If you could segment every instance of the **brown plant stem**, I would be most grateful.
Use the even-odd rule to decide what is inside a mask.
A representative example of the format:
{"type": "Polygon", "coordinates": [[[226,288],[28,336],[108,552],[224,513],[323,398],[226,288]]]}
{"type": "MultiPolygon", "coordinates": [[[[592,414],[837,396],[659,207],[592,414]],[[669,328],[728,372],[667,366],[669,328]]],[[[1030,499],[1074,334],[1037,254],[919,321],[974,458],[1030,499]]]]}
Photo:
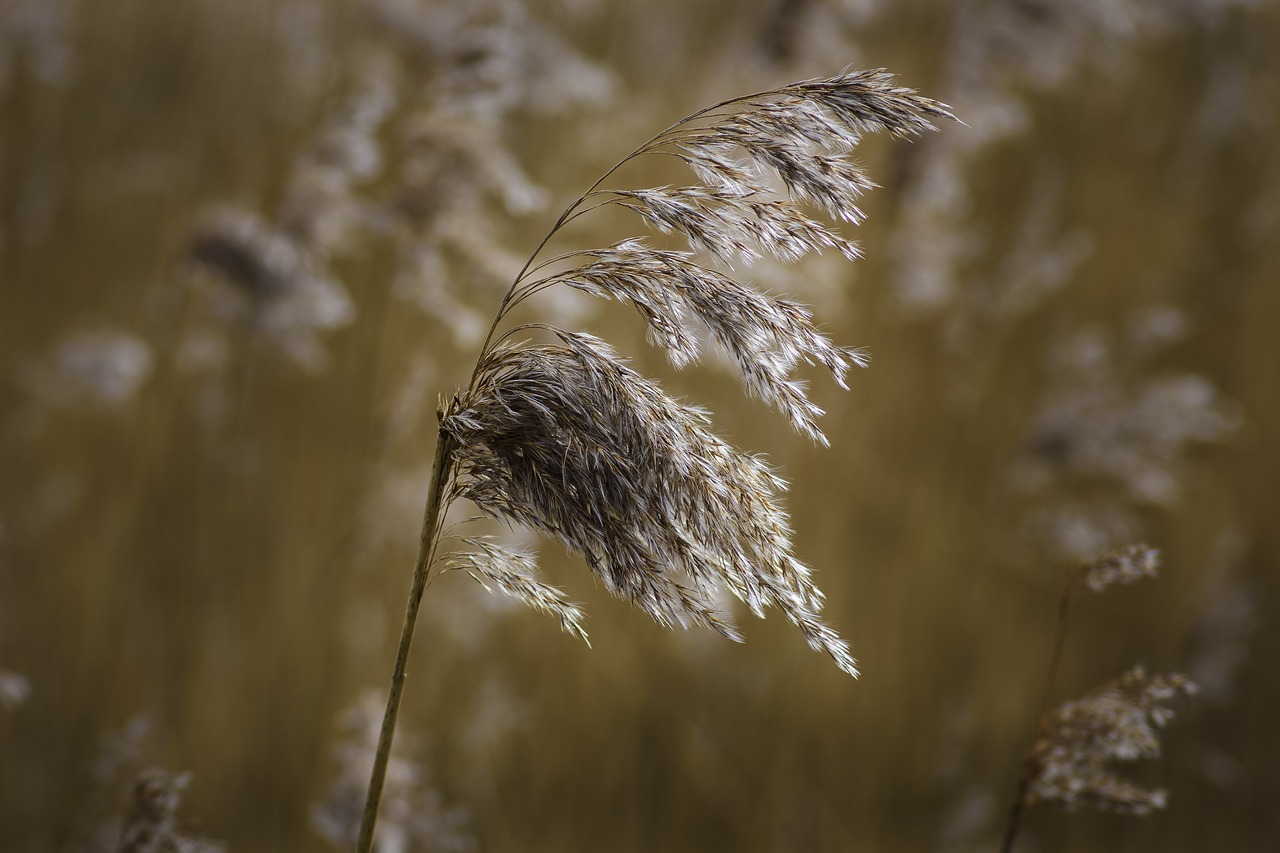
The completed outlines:
{"type": "Polygon", "coordinates": [[[419,608],[428,577],[440,526],[446,487],[449,479],[454,447],[448,435],[442,429],[438,434],[428,497],[425,507],[419,549],[386,706],[356,845],[356,853],[370,853],[377,816],[396,725],[400,702],[407,674],[406,668],[419,608]]]}
{"type": "MultiPolygon", "coordinates": [[[[1069,574],[1059,601],[1053,648],[1045,688],[1038,712],[1033,745],[1043,728],[1050,705],[1064,646],[1074,592],[1084,576],[1080,569],[1069,574]]],[[[1028,791],[1036,768],[1024,761],[1015,795],[1011,803],[999,853],[1012,853],[1028,791]]]]}

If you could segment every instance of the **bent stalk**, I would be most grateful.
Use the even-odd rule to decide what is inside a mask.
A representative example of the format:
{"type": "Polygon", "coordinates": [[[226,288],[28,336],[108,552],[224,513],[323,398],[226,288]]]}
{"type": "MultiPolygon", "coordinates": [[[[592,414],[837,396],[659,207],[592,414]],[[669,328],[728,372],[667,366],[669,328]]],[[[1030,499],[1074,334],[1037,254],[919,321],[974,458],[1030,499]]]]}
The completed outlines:
{"type": "MultiPolygon", "coordinates": [[[[489,328],[470,380],[442,418],[415,572],[356,849],[369,853],[391,749],[413,631],[448,501],[463,496],[487,515],[541,530],[582,556],[615,595],[630,599],[665,627],[703,625],[737,641],[742,636],[724,617],[710,592],[720,588],[743,600],[757,616],[776,605],[812,646],[854,678],[858,669],[846,642],[819,617],[823,596],[794,552],[789,525],[776,500],[786,485],[759,458],[738,451],[710,432],[707,413],[679,403],[633,369],[598,337],[532,322],[498,333],[507,314],[527,297],[558,283],[609,300],[632,303],[649,324],[652,338],[678,367],[698,359],[700,343],[686,321],[696,321],[739,364],[747,389],[782,412],[796,430],[826,445],[814,419],[822,413],[791,374],[799,362],[824,366],[842,388],[847,370],[867,363],[861,351],[837,346],[817,329],[805,307],[764,293],[692,258],[703,252],[724,267],[769,256],[785,261],[833,247],[852,260],[858,249],[833,229],[803,213],[798,204],[812,204],[845,223],[862,221],[854,201],[873,184],[846,156],[869,130],[909,137],[934,128],[929,118],[953,117],[949,107],[895,86],[887,72],[846,72],[836,77],[807,81],[722,103],[681,120],[624,158],[567,207],[512,282],[489,328]],[[563,226],[605,204],[633,211],[651,228],[685,238],[690,251],[658,251],[635,239],[534,264],[563,226]],[[625,163],[645,154],[674,155],[693,168],[698,185],[610,191],[600,188],[625,163]],[[510,342],[511,335],[525,331],[549,334],[551,343],[510,342]],[[777,174],[777,187],[759,178],[761,169],[777,174]],[[575,261],[573,269],[555,271],[556,261],[575,261]]],[[[557,615],[564,630],[585,639],[580,610],[538,577],[531,555],[478,540],[465,540],[478,548],[458,565],[537,609],[557,615]]]]}

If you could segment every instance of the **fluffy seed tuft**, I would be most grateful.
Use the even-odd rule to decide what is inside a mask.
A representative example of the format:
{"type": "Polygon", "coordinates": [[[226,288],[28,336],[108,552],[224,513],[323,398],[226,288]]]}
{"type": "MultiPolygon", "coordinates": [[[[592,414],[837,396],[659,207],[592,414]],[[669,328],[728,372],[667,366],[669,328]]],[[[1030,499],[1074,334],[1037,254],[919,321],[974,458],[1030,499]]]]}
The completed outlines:
{"type": "Polygon", "coordinates": [[[485,538],[465,538],[461,540],[474,550],[450,554],[449,568],[465,571],[488,589],[491,582],[504,593],[539,611],[558,618],[564,631],[579,638],[590,645],[588,636],[583,626],[585,615],[579,607],[569,602],[562,591],[539,580],[536,558],[532,554],[509,547],[485,538]]]}
{"type": "Polygon", "coordinates": [[[702,625],[740,642],[741,634],[714,605],[715,592],[726,588],[760,616],[767,606],[778,606],[816,648],[830,654],[845,672],[857,673],[846,644],[818,616],[823,598],[810,579],[810,569],[793,556],[788,520],[775,501],[785,486],[760,459],[737,451],[707,430],[707,413],[672,400],[653,383],[634,371],[604,342],[589,335],[553,330],[561,345],[498,346],[481,363],[471,389],[452,404],[441,428],[457,445],[456,492],[490,515],[516,520],[556,538],[585,560],[613,594],[629,599],[666,627],[702,625]]]}
{"type": "MultiPolygon", "coordinates": [[[[696,320],[737,363],[748,391],[782,412],[797,430],[826,445],[816,420],[822,413],[793,373],[801,363],[823,366],[842,388],[849,368],[867,363],[863,352],[837,346],[818,331],[804,306],[765,294],[695,259],[700,252],[725,269],[769,255],[787,262],[830,248],[853,260],[860,254],[852,241],[800,210],[806,203],[847,224],[863,220],[855,201],[874,184],[847,155],[870,130],[908,137],[932,128],[932,118],[954,118],[948,107],[901,88],[882,70],[811,80],[729,101],[688,116],[638,148],[567,208],[506,294],[468,387],[443,411],[441,429],[453,452],[449,498],[466,497],[489,516],[523,523],[559,540],[583,559],[610,591],[635,603],[665,627],[703,625],[737,641],[742,636],[715,604],[717,592],[727,589],[760,617],[768,606],[780,608],[814,648],[828,653],[844,672],[858,674],[847,645],[819,616],[824,601],[806,566],[794,557],[789,519],[777,503],[786,486],[761,459],[736,450],[710,432],[707,413],[669,398],[596,337],[535,323],[493,336],[512,307],[559,283],[607,299],[631,302],[649,326],[649,337],[680,367],[698,358],[700,343],[688,324],[696,320]],[[692,252],[660,250],[630,238],[603,249],[575,252],[532,266],[538,254],[565,224],[605,204],[632,210],[652,228],[684,237],[692,252]],[[624,162],[648,154],[672,155],[687,164],[703,185],[627,189],[606,188],[604,183],[624,162]],[[511,334],[535,329],[559,339],[556,344],[511,344],[511,334]],[[537,275],[555,264],[570,269],[537,275]]],[[[582,635],[579,610],[537,579],[530,556],[476,541],[474,554],[455,557],[455,565],[558,617],[567,631],[582,635]]]]}
{"type": "Polygon", "coordinates": [[[1027,804],[1046,803],[1073,809],[1084,806],[1141,816],[1166,806],[1167,792],[1157,789],[1146,789],[1120,778],[1108,766],[1110,762],[1159,757],[1160,745],[1157,731],[1174,716],[1168,705],[1177,695],[1192,695],[1197,688],[1183,675],[1148,675],[1140,665],[1081,700],[1065,703],[1052,713],[1027,761],[1031,775],[1024,799],[1027,804]]]}
{"type": "Polygon", "coordinates": [[[1131,584],[1145,577],[1157,577],[1160,564],[1160,551],[1146,545],[1138,544],[1119,549],[1096,559],[1084,566],[1084,584],[1092,592],[1101,592],[1113,585],[1126,585],[1131,584]]]}

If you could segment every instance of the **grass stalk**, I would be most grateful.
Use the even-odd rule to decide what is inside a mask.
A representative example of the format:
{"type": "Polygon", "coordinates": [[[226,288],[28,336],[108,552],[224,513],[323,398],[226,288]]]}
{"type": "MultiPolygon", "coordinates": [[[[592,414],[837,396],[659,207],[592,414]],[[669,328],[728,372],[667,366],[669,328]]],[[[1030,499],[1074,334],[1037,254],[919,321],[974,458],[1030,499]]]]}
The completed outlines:
{"type": "MultiPolygon", "coordinates": [[[[855,165],[830,152],[847,153],[872,129],[909,137],[933,128],[929,118],[952,117],[949,107],[895,86],[887,72],[846,72],[834,78],[807,81],[721,103],[679,121],[625,157],[566,208],[515,278],[496,312],[467,387],[439,412],[440,428],[415,572],[357,840],[356,853],[369,853],[388,765],[412,638],[448,500],[463,496],[487,515],[541,530],[582,556],[611,591],[636,603],[665,627],[701,625],[741,642],[709,593],[725,588],[762,617],[765,606],[778,606],[814,649],[827,653],[841,670],[856,678],[856,664],[845,641],[819,617],[823,596],[793,553],[789,525],[775,501],[785,485],[760,459],[737,451],[710,432],[705,411],[680,404],[633,370],[601,339],[538,322],[519,325],[498,336],[500,323],[526,297],[556,284],[636,306],[677,367],[697,359],[700,345],[685,320],[695,318],[738,363],[748,390],[786,415],[796,430],[826,445],[814,419],[822,413],[790,374],[799,361],[824,366],[842,388],[847,370],[867,363],[861,351],[837,346],[818,331],[804,306],[768,296],[692,259],[700,251],[727,267],[769,255],[788,261],[831,247],[853,260],[857,247],[795,206],[797,201],[817,206],[844,222],[862,221],[853,201],[873,184],[855,165]],[[659,231],[684,236],[690,252],[653,250],[638,239],[561,257],[582,259],[576,269],[527,280],[551,239],[600,194],[659,231]],[[598,189],[624,164],[648,152],[675,155],[691,166],[702,185],[629,191],[598,189]],[[773,170],[786,187],[781,196],[754,176],[756,167],[773,170]],[[545,332],[558,343],[508,342],[519,332],[545,332]]],[[[482,539],[463,539],[476,550],[452,559],[533,607],[560,617],[562,628],[586,640],[581,610],[538,577],[532,556],[482,539]]]]}
{"type": "Polygon", "coordinates": [[[429,490],[420,537],[420,544],[388,696],[356,844],[356,853],[370,853],[388,763],[393,741],[400,703],[407,674],[407,662],[422,597],[428,578],[440,526],[446,488],[452,464],[453,442],[442,429],[438,434],[429,490]]]}
{"type": "MultiPolygon", "coordinates": [[[[1068,577],[1060,597],[1053,645],[1045,688],[1037,715],[1034,740],[1039,737],[1045,725],[1061,660],[1074,594],[1083,576],[1080,571],[1073,571],[1068,577]]],[[[1034,768],[1024,761],[1013,801],[1011,802],[999,853],[1012,853],[1027,795],[1034,773],[1034,768]]]]}

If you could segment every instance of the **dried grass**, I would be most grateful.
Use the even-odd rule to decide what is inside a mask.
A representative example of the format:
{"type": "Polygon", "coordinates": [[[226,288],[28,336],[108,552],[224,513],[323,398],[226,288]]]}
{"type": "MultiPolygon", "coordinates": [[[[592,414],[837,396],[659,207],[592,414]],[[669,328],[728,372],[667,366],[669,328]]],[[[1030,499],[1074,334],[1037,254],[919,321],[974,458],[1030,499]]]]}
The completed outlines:
{"type": "MultiPolygon", "coordinates": [[[[694,262],[692,253],[659,251],[634,240],[533,264],[564,224],[601,206],[620,205],[660,231],[675,233],[725,267],[766,254],[788,261],[831,247],[854,259],[858,251],[837,232],[802,213],[797,203],[811,204],[848,223],[862,220],[854,201],[872,183],[846,156],[870,130],[905,136],[931,129],[930,118],[952,117],[948,107],[897,86],[884,70],[811,80],[723,102],[679,121],[625,157],[565,210],[513,282],[498,308],[468,386],[441,409],[438,443],[414,578],[356,850],[370,850],[420,600],[438,548],[442,516],[454,498],[466,497],[489,516],[530,525],[579,553],[612,593],[629,599],[665,627],[703,625],[737,641],[741,634],[715,607],[716,592],[725,588],[760,616],[768,605],[781,609],[814,649],[826,652],[848,675],[858,675],[846,642],[819,617],[824,597],[793,552],[789,520],[777,502],[785,484],[759,459],[735,450],[711,433],[706,412],[677,402],[628,366],[602,339],[542,324],[524,324],[496,334],[511,308],[561,282],[605,298],[631,301],[677,366],[699,355],[685,317],[695,317],[739,365],[747,389],[785,414],[796,429],[825,444],[815,419],[822,414],[793,373],[800,362],[824,366],[842,387],[848,368],[866,363],[860,352],[838,347],[816,330],[805,308],[761,293],[723,272],[694,262]],[[603,185],[624,163],[648,154],[673,154],[711,186],[610,190],[603,185]],[[515,334],[547,332],[559,343],[513,343],[515,334]],[[549,265],[576,260],[575,268],[538,277],[549,265]],[[786,192],[771,191],[769,172],[786,192]]],[[[451,561],[533,607],[556,615],[566,630],[584,637],[579,609],[537,578],[532,555],[472,540],[473,550],[451,561]]]]}
{"type": "MultiPolygon", "coordinates": [[[[494,335],[510,308],[557,284],[633,305],[649,327],[649,337],[680,368],[700,356],[695,321],[734,360],[750,393],[781,411],[798,431],[825,445],[817,420],[822,413],[794,372],[800,363],[823,366],[842,388],[849,368],[867,364],[862,352],[837,346],[816,329],[808,309],[745,285],[724,269],[768,255],[788,261],[831,247],[854,259],[858,250],[838,232],[803,213],[798,204],[810,204],[847,223],[863,218],[852,201],[874,184],[846,156],[870,130],[905,136],[931,129],[930,118],[952,117],[948,107],[901,88],[884,71],[864,71],[795,84],[721,103],[669,127],[623,160],[567,209],[513,285],[500,308],[469,385],[444,411],[441,432],[456,446],[453,497],[467,497],[487,515],[533,526],[581,556],[611,592],[631,600],[665,627],[702,625],[738,641],[742,635],[714,605],[719,591],[728,590],[761,617],[768,606],[780,608],[814,648],[826,652],[848,674],[857,675],[847,644],[819,618],[823,597],[793,550],[789,520],[779,504],[785,485],[761,459],[737,451],[711,433],[708,413],[673,400],[595,337],[540,324],[527,324],[494,335]],[[571,253],[534,266],[537,255],[566,223],[604,204],[632,210],[649,226],[684,237],[692,251],[661,250],[631,238],[602,249],[571,253]],[[631,190],[602,188],[623,163],[648,154],[672,154],[687,163],[704,185],[631,190]],[[510,343],[514,333],[549,332],[559,344],[510,343]],[[578,264],[543,276],[548,265],[578,264]],[[700,252],[723,268],[698,262],[700,252]],[[785,191],[770,190],[772,175],[785,191]]],[[[487,547],[464,560],[486,578],[529,578],[533,558],[487,547]]],[[[576,613],[537,586],[510,584],[507,591],[558,614],[566,627],[580,634],[576,613]]]]}

